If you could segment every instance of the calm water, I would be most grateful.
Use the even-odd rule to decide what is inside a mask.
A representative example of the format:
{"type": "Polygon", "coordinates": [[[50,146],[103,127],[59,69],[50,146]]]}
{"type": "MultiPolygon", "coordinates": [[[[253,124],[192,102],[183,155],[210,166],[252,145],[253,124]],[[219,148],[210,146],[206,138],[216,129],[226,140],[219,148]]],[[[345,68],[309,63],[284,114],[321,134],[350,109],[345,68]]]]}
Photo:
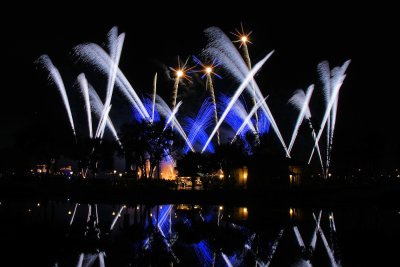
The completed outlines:
{"type": "Polygon", "coordinates": [[[0,207],[0,238],[2,242],[1,259],[8,266],[399,266],[398,254],[400,247],[400,210],[376,206],[360,207],[343,207],[323,210],[310,208],[288,207],[273,208],[261,205],[236,207],[224,205],[207,206],[186,204],[174,205],[131,205],[123,203],[116,205],[89,203],[76,203],[71,200],[54,201],[2,199],[0,207]],[[316,227],[318,219],[320,223],[320,228],[316,227]],[[311,244],[314,236],[315,247],[311,244]]]}

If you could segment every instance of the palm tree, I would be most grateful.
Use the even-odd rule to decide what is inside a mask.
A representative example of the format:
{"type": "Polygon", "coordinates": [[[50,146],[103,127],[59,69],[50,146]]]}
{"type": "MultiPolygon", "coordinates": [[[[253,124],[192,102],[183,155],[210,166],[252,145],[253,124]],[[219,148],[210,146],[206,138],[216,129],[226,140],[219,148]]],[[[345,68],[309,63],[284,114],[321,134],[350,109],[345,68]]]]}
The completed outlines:
{"type": "Polygon", "coordinates": [[[134,171],[135,178],[138,173],[142,174],[140,178],[146,178],[153,177],[156,167],[158,170],[158,178],[160,178],[160,163],[167,155],[171,153],[174,138],[171,129],[165,127],[165,122],[154,122],[152,123],[144,121],[134,124],[126,124],[121,128],[120,139],[124,149],[123,153],[126,161],[126,168],[128,173],[134,171]]]}

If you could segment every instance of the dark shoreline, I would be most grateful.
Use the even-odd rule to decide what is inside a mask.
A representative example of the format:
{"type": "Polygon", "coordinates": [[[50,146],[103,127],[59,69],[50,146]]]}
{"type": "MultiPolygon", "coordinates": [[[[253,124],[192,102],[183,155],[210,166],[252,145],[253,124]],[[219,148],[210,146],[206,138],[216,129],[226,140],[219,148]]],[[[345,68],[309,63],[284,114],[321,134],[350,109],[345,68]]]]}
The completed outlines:
{"type": "Polygon", "coordinates": [[[251,205],[308,207],[338,207],[358,205],[363,206],[379,205],[396,208],[400,206],[400,183],[391,183],[364,185],[345,185],[335,184],[313,185],[291,188],[287,186],[267,186],[250,189],[231,188],[223,189],[195,190],[181,190],[169,189],[164,187],[140,186],[104,183],[85,184],[68,181],[47,182],[34,180],[27,182],[20,181],[0,180],[0,199],[8,198],[25,199],[41,199],[64,200],[69,198],[73,201],[81,203],[91,202],[100,203],[127,203],[166,204],[175,203],[208,204],[251,205]]]}

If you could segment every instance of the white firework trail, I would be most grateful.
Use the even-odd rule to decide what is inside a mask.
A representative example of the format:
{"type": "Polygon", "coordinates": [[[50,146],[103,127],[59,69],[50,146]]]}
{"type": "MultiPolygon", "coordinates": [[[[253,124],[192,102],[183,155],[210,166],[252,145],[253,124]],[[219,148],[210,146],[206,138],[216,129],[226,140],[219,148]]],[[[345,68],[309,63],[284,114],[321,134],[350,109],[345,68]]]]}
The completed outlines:
{"type": "MultiPolygon", "coordinates": [[[[303,90],[296,90],[292,97],[290,98],[288,102],[293,105],[296,109],[300,111],[292,135],[288,150],[290,154],[292,149],[298,133],[299,128],[304,119],[307,120],[312,131],[312,136],[315,142],[316,136],[315,131],[312,125],[311,120],[311,112],[309,108],[309,103],[313,93],[314,89],[314,85],[310,85],[305,94],[303,90]]],[[[317,150],[321,166],[322,172],[325,171],[323,162],[320,150],[319,144],[317,144],[317,150]]]]}
{"type": "MultiPolygon", "coordinates": [[[[338,267],[338,266],[334,257],[332,250],[329,245],[324,233],[323,232],[321,228],[319,226],[318,230],[327,253],[329,257],[330,261],[332,267],[338,267]]],[[[314,213],[313,212],[314,221],[318,222],[317,221],[317,220],[314,213]]]]}
{"type": "MultiPolygon", "coordinates": [[[[272,54],[274,52],[271,52],[266,56],[254,66],[254,68],[248,73],[246,77],[242,82],[238,89],[236,90],[234,95],[223,113],[219,119],[219,120],[209,137],[201,152],[203,153],[209,144],[227,115],[243,91],[251,81],[252,80],[254,75],[259,71],[264,64],[269,58],[272,54]]],[[[287,151],[286,146],[285,149],[287,151]]]]}
{"type": "MultiPolygon", "coordinates": [[[[156,98],[156,104],[157,110],[161,113],[159,114],[163,116],[166,118],[171,118],[172,113],[173,113],[169,107],[161,97],[157,95],[156,98]]],[[[172,122],[173,127],[174,125],[174,130],[176,129],[183,139],[187,144],[193,153],[195,151],[191,143],[181,125],[174,115],[173,117],[172,122]]]]}
{"type": "Polygon", "coordinates": [[[320,228],[320,224],[322,213],[322,209],[319,213],[318,218],[316,222],[316,224],[313,234],[310,244],[310,248],[311,248],[313,252],[315,249],[317,238],[318,229],[320,228]]]}
{"type": "MultiPolygon", "coordinates": [[[[331,92],[329,102],[326,108],[321,124],[320,129],[317,136],[315,140],[314,148],[314,150],[317,145],[320,139],[326,124],[331,115],[331,111],[334,105],[337,100],[339,92],[345,78],[346,77],[345,72],[349,65],[351,61],[349,60],[348,60],[339,68],[335,71],[335,75],[331,80],[332,91],[331,92]]],[[[327,176],[328,172],[328,168],[325,173],[327,176]]],[[[310,163],[312,155],[312,153],[309,160],[310,163]]]]}
{"type": "MultiPolygon", "coordinates": [[[[124,40],[126,35],[123,33],[118,36],[117,35],[118,30],[117,27],[113,27],[108,34],[110,55],[111,60],[110,61],[109,73],[107,86],[106,97],[103,110],[100,121],[102,122],[105,121],[111,108],[111,101],[115,82],[117,73],[124,40]]],[[[99,138],[102,133],[104,133],[104,128],[106,124],[103,123],[98,125],[98,128],[96,132],[96,138],[99,138]]]]}
{"type": "Polygon", "coordinates": [[[311,118],[311,112],[310,114],[309,104],[312,94],[314,90],[314,85],[310,85],[307,90],[307,91],[306,95],[303,90],[296,90],[293,95],[289,100],[288,102],[300,110],[292,135],[290,143],[288,148],[288,152],[290,153],[293,147],[296,138],[298,133],[299,128],[305,117],[307,119],[311,118]]]}
{"type": "Polygon", "coordinates": [[[71,127],[74,135],[76,138],[76,134],[73,119],[69,102],[65,87],[61,76],[59,71],[53,64],[51,60],[48,55],[41,55],[37,61],[43,65],[49,72],[49,79],[50,79],[56,84],[57,88],[61,95],[65,108],[67,112],[70,124],[71,127]]]}
{"type": "Polygon", "coordinates": [[[87,115],[88,125],[89,132],[89,136],[92,140],[93,136],[93,129],[92,122],[91,109],[89,95],[88,83],[84,73],[81,73],[77,78],[78,82],[80,86],[80,91],[83,97],[85,103],[85,107],[87,115]]]}
{"type": "MultiPolygon", "coordinates": [[[[260,106],[265,102],[268,97],[268,96],[261,101],[257,102],[255,106],[252,109],[244,120],[242,124],[237,131],[231,142],[232,143],[236,140],[237,136],[241,134],[241,133],[244,129],[249,123],[254,114],[255,114],[260,106]]],[[[254,128],[253,128],[254,130],[256,129],[254,128]]]]}
{"type": "MultiPolygon", "coordinates": [[[[101,114],[104,108],[104,107],[98,95],[94,89],[94,88],[89,85],[89,95],[90,97],[92,110],[96,116],[100,119],[101,114]]],[[[107,127],[111,132],[115,139],[122,148],[122,145],[119,138],[116,130],[110,118],[108,116],[106,120],[106,125],[107,127]]]]}
{"type": "MultiPolygon", "coordinates": [[[[79,45],[74,48],[74,55],[84,62],[88,63],[104,74],[108,74],[110,72],[111,60],[110,56],[97,44],[90,43],[88,44],[83,44],[79,45]]],[[[142,117],[148,121],[150,121],[151,117],[145,107],[141,100],[134,89],[120,69],[118,69],[116,78],[115,83],[117,87],[127,99],[130,103],[139,113],[142,117]]]]}
{"type": "MultiPolygon", "coordinates": [[[[249,69],[238,51],[222,30],[217,27],[211,27],[205,30],[206,35],[210,41],[203,53],[207,56],[216,60],[237,82],[241,83],[249,73],[249,69]]],[[[266,102],[261,107],[267,117],[270,121],[274,131],[281,143],[288,157],[290,157],[287,151],[287,148],[274,118],[266,102]]],[[[257,84],[254,80],[246,84],[246,88],[251,95],[255,95],[256,101],[262,101],[264,98],[257,84]]]]}
{"type": "Polygon", "coordinates": [[[171,121],[176,119],[176,117],[175,116],[179,109],[182,104],[182,101],[178,102],[172,112],[167,121],[165,125],[164,130],[167,128],[171,121]]]}
{"type": "Polygon", "coordinates": [[[120,209],[118,213],[116,214],[112,223],[110,227],[110,231],[113,230],[114,227],[119,217],[120,217],[123,210],[124,208],[125,210],[126,206],[124,204],[120,209]]]}

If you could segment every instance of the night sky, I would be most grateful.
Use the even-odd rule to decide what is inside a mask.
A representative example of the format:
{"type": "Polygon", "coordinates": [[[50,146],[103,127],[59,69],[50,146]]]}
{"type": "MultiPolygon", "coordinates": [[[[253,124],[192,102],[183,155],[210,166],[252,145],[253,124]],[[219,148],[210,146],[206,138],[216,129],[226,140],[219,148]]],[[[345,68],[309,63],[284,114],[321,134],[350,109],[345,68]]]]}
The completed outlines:
{"type": "MultiPolygon", "coordinates": [[[[44,8],[40,7],[4,10],[11,15],[11,19],[2,17],[2,78],[0,94],[0,149],[14,148],[17,136],[27,131],[27,126],[36,121],[43,121],[54,125],[55,133],[59,134],[59,138],[70,138],[67,118],[59,96],[54,86],[49,86],[46,80],[46,74],[33,63],[41,54],[48,54],[65,79],[66,85],[72,85],[76,74],[84,69],[76,66],[70,54],[75,45],[85,42],[103,43],[111,26],[118,26],[121,32],[127,33],[121,59],[120,67],[137,91],[150,92],[152,77],[155,71],[160,72],[164,66],[175,66],[177,54],[184,58],[199,53],[206,43],[203,30],[210,26],[217,26],[227,33],[233,31],[243,22],[244,28],[254,30],[251,38],[254,44],[249,46],[251,58],[256,62],[273,49],[274,54],[264,67],[257,79],[264,94],[270,96],[271,109],[278,122],[284,129],[287,113],[278,108],[285,103],[295,89],[305,88],[316,80],[316,65],[323,60],[328,60],[333,68],[348,59],[352,60],[340,94],[339,107],[332,159],[338,165],[364,166],[371,162],[386,167],[399,164],[399,117],[398,48],[398,24],[393,7],[383,5],[354,7],[342,4],[331,6],[294,6],[286,2],[280,7],[265,8],[257,5],[233,6],[234,11],[229,11],[220,6],[211,6],[198,2],[188,3],[176,8],[178,3],[170,2],[165,7],[134,9],[116,4],[109,7],[93,8],[65,5],[44,8]]],[[[160,83],[160,94],[166,96],[171,83],[160,83]]],[[[285,141],[289,138],[286,130],[285,141]]]]}

